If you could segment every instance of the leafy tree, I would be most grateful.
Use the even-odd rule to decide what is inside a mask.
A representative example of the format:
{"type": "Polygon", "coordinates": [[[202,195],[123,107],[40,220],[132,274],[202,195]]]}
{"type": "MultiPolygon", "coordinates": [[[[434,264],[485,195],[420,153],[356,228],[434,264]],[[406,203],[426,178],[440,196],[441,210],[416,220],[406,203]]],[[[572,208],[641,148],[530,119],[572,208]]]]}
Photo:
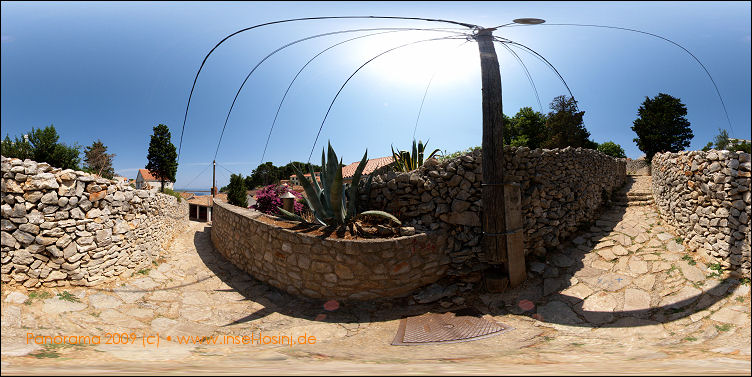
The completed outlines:
{"type": "Polygon", "coordinates": [[[246,178],[246,186],[249,187],[254,188],[258,186],[264,186],[278,181],[278,168],[271,162],[267,162],[259,165],[257,168],[252,171],[251,175],[246,178]]]}
{"type": "Polygon", "coordinates": [[[706,146],[702,148],[703,151],[707,151],[711,149],[726,150],[726,149],[731,150],[732,146],[729,139],[728,132],[724,129],[719,129],[719,134],[714,137],[713,141],[709,142],[706,146]]]}
{"type": "Polygon", "coordinates": [[[115,155],[106,153],[107,147],[100,140],[94,141],[91,146],[85,148],[84,153],[85,157],[84,160],[86,164],[85,168],[92,172],[109,179],[112,179],[114,175],[114,170],[112,166],[112,162],[115,155]]]}
{"type": "Polygon", "coordinates": [[[509,119],[509,127],[505,127],[505,132],[510,131],[509,139],[505,133],[505,143],[514,146],[525,146],[533,149],[540,148],[543,142],[547,140],[546,116],[539,112],[535,111],[530,107],[522,107],[515,116],[509,119]]]}
{"type": "Polygon", "coordinates": [[[649,162],[657,152],[678,152],[688,147],[693,136],[689,121],[685,117],[687,111],[686,107],[679,99],[664,93],[652,98],[647,97],[638,110],[638,117],[631,128],[638,136],[634,140],[640,150],[644,152],[649,162]]]}
{"type": "Polygon", "coordinates": [[[611,141],[606,142],[602,143],[597,146],[597,150],[607,155],[618,158],[626,158],[625,152],[621,146],[611,141]]]}
{"type": "Polygon", "coordinates": [[[728,149],[733,151],[740,152],[752,153],[752,144],[745,142],[741,142],[743,143],[733,145],[728,149]]]}
{"type": "Polygon", "coordinates": [[[716,149],[723,150],[728,149],[730,142],[729,138],[728,133],[725,129],[719,129],[719,134],[714,138],[714,142],[716,149]]]}
{"type": "Polygon", "coordinates": [[[249,207],[248,206],[247,201],[247,192],[244,180],[241,174],[231,174],[230,181],[229,185],[227,187],[227,191],[228,203],[245,208],[249,207]]]}
{"type": "Polygon", "coordinates": [[[15,141],[11,141],[7,133],[5,139],[1,143],[1,155],[12,158],[18,158],[22,160],[28,159],[32,158],[33,149],[31,145],[28,141],[28,137],[25,137],[19,141],[19,137],[15,137],[15,141]]]}
{"type": "Polygon", "coordinates": [[[171,142],[171,135],[168,127],[164,124],[160,124],[153,128],[153,134],[150,141],[147,158],[148,161],[146,167],[161,183],[160,191],[164,192],[164,186],[166,181],[174,182],[178,164],[177,161],[177,154],[175,146],[171,142]]]}
{"type": "MultiPolygon", "coordinates": [[[[289,179],[289,177],[295,174],[294,165],[305,166],[305,163],[297,162],[292,162],[280,167],[275,166],[272,162],[265,162],[252,171],[251,175],[245,177],[245,183],[247,188],[251,189],[260,186],[266,186],[270,184],[278,183],[280,180],[289,179]]],[[[314,171],[320,171],[321,167],[317,165],[312,165],[314,171]]]]}
{"type": "Polygon", "coordinates": [[[590,134],[583,125],[583,118],[585,111],[578,111],[577,102],[573,97],[561,96],[556,96],[550,105],[552,111],[548,115],[545,123],[548,136],[546,140],[541,143],[541,147],[546,148],[584,147],[594,149],[597,145],[593,142],[589,140],[590,134]]]}
{"type": "Polygon", "coordinates": [[[8,135],[2,142],[2,153],[8,157],[13,157],[23,159],[29,158],[37,162],[44,162],[49,164],[54,167],[58,167],[64,169],[77,169],[80,162],[78,146],[68,146],[62,143],[58,143],[59,136],[53,125],[40,129],[35,129],[32,127],[31,131],[20,140],[16,136],[15,141],[11,141],[8,135]]]}

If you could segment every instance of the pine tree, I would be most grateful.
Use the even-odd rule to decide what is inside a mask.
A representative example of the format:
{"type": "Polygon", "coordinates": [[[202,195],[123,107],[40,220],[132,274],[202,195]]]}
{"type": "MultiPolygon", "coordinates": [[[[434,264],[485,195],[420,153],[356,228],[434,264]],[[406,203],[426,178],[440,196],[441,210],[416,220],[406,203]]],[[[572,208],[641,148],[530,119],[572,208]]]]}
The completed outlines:
{"type": "Polygon", "coordinates": [[[634,140],[640,150],[644,152],[649,162],[657,152],[679,152],[690,145],[690,141],[694,136],[690,127],[690,123],[685,117],[687,113],[686,107],[679,99],[664,93],[660,93],[652,99],[647,96],[638,110],[638,117],[633,123],[632,130],[638,135],[634,140]]]}
{"type": "Polygon", "coordinates": [[[153,128],[153,134],[149,145],[147,158],[148,162],[146,167],[161,183],[161,187],[160,191],[164,192],[165,181],[174,182],[178,164],[177,161],[177,154],[175,146],[171,142],[171,135],[168,127],[164,124],[160,124],[153,128]]]}
{"type": "Polygon", "coordinates": [[[114,175],[114,170],[112,164],[115,154],[106,154],[107,148],[99,139],[95,142],[93,142],[91,146],[85,148],[84,152],[85,156],[84,160],[86,164],[86,168],[90,171],[108,179],[112,179],[114,175]]]}
{"type": "Polygon", "coordinates": [[[228,203],[245,208],[249,207],[248,206],[247,201],[247,192],[244,179],[243,179],[242,175],[236,174],[232,174],[229,185],[227,187],[228,195],[227,193],[228,203]]]}
{"type": "Polygon", "coordinates": [[[552,110],[546,118],[546,126],[548,138],[540,144],[542,148],[564,148],[570,146],[575,148],[580,147],[594,149],[598,146],[588,139],[590,135],[583,123],[583,118],[585,111],[578,111],[577,101],[572,97],[556,96],[550,105],[552,110]]]}

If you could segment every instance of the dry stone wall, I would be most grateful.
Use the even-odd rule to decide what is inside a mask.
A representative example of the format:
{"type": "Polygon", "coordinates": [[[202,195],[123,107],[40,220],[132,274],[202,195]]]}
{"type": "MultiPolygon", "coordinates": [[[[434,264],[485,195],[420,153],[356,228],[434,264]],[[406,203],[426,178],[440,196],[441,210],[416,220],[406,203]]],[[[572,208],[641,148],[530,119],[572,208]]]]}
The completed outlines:
{"type": "Polygon", "coordinates": [[[750,202],[750,154],[738,152],[710,150],[655,154],[652,161],[652,189],[656,204],[663,219],[676,227],[678,231],[684,238],[691,250],[700,250],[716,258],[727,269],[738,272],[748,277],[750,276],[750,220],[752,216],[750,202]]]}
{"type": "MultiPolygon", "coordinates": [[[[524,221],[525,253],[543,255],[575,232],[578,227],[596,218],[599,210],[611,193],[625,182],[626,162],[589,149],[571,148],[548,150],[506,146],[504,150],[505,162],[505,182],[521,184],[522,208],[524,221]]],[[[487,259],[481,249],[481,184],[482,178],[481,149],[449,161],[428,160],[423,167],[408,173],[387,172],[374,176],[369,199],[361,195],[362,201],[370,200],[369,207],[384,210],[396,215],[407,225],[448,235],[447,247],[451,261],[450,275],[464,275],[487,268],[487,259]]]]}
{"type": "Polygon", "coordinates": [[[627,174],[634,175],[650,175],[650,165],[645,157],[641,157],[635,160],[627,158],[626,161],[626,170],[627,174]]]}
{"type": "Polygon", "coordinates": [[[424,233],[390,239],[356,240],[324,239],[301,232],[290,230],[258,220],[262,213],[215,200],[212,216],[211,238],[216,249],[236,266],[262,281],[293,294],[315,298],[348,300],[360,300],[384,297],[397,297],[406,295],[418,288],[436,281],[445,275],[449,262],[445,247],[446,237],[437,233],[424,233]]]}
{"type": "Polygon", "coordinates": [[[164,246],[188,220],[188,204],[168,195],[135,189],[127,185],[79,171],[56,169],[45,163],[7,158],[1,156],[2,190],[2,282],[10,284],[22,284],[27,287],[78,285],[95,285],[121,274],[128,274],[148,266],[161,255],[164,246]]]}

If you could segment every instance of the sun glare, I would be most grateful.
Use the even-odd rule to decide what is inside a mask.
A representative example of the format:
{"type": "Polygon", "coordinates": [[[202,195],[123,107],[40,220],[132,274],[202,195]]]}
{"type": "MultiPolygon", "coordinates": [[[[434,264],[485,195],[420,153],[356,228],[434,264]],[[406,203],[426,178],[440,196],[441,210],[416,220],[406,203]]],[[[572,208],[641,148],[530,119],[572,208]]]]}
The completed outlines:
{"type": "MultiPolygon", "coordinates": [[[[389,84],[396,83],[403,85],[425,87],[432,78],[432,83],[453,84],[459,84],[471,79],[476,76],[479,68],[477,45],[460,36],[456,39],[429,41],[421,42],[398,48],[376,58],[365,66],[358,74],[389,84]]],[[[448,33],[409,33],[397,32],[368,38],[365,42],[357,44],[348,55],[347,64],[354,66],[353,70],[375,56],[385,51],[412,42],[452,35],[448,33]]]]}

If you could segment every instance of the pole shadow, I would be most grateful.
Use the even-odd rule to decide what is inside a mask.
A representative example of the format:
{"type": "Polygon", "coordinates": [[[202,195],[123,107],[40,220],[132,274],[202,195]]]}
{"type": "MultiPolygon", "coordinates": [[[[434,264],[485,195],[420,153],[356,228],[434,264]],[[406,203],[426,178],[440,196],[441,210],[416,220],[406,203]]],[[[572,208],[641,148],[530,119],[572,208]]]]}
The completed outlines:
{"type": "MultiPolygon", "coordinates": [[[[260,319],[276,312],[293,317],[327,322],[352,323],[387,321],[423,314],[428,312],[439,313],[450,311],[463,315],[481,316],[486,315],[499,316],[508,314],[529,315],[540,322],[583,327],[637,327],[669,322],[684,318],[710,307],[717,302],[729,296],[740,283],[738,279],[726,278],[698,294],[665,305],[637,310],[607,311],[583,310],[584,299],[562,293],[571,287],[571,279],[564,279],[576,275],[579,280],[591,280],[592,285],[601,286],[605,292],[617,291],[630,284],[633,276],[587,267],[584,262],[587,255],[595,252],[594,247],[576,246],[571,241],[583,233],[577,232],[562,244],[558,251],[546,253],[548,263],[540,278],[528,272],[528,279],[519,287],[497,294],[487,293],[477,287],[466,295],[466,304],[444,308],[437,302],[430,304],[412,304],[410,296],[399,298],[336,302],[295,296],[256,279],[227,260],[215,249],[211,240],[211,226],[207,225],[203,230],[194,234],[194,245],[205,266],[231,288],[222,291],[234,291],[239,293],[247,300],[261,304],[265,307],[225,325],[230,326],[260,319]],[[623,286],[620,280],[631,280],[623,286]],[[532,303],[531,307],[524,307],[526,302],[532,303]]],[[[593,232],[590,241],[593,245],[613,232],[626,213],[626,207],[606,207],[595,222],[598,231],[593,232]]],[[[628,183],[610,199],[619,203],[632,182],[628,183]]],[[[529,264],[533,256],[527,256],[529,264]]],[[[656,279],[663,273],[657,272],[656,279]]]]}

